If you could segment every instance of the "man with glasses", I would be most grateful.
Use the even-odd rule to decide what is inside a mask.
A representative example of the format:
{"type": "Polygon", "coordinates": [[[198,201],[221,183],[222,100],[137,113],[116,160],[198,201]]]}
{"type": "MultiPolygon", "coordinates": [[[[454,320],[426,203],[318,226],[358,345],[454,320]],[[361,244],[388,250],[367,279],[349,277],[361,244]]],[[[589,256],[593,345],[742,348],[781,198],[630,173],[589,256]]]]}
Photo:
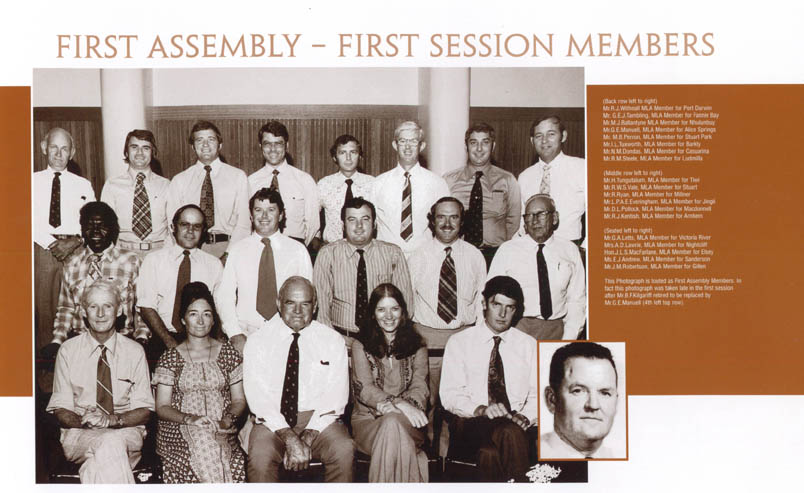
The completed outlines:
{"type": "Polygon", "coordinates": [[[422,167],[419,162],[419,156],[426,146],[421,128],[416,122],[408,121],[400,124],[395,130],[392,146],[397,153],[398,163],[396,167],[378,176],[374,183],[370,201],[375,205],[377,213],[378,239],[397,244],[408,258],[425,240],[433,237],[428,228],[427,215],[433,203],[441,197],[451,195],[445,179],[422,167]]]}
{"type": "Polygon", "coordinates": [[[258,141],[264,160],[264,166],[248,177],[250,196],[263,188],[273,189],[279,192],[285,205],[285,214],[286,226],[283,234],[308,245],[320,229],[319,202],[316,184],[311,175],[292,165],[293,159],[288,153],[289,134],[285,125],[275,120],[271,120],[261,127],[258,133],[258,141]]]}
{"type": "Polygon", "coordinates": [[[488,274],[488,279],[501,275],[507,275],[517,280],[522,287],[525,297],[524,315],[517,327],[538,340],[577,339],[584,325],[586,296],[585,271],[579,250],[573,242],[558,237],[553,234],[559,222],[559,214],[551,197],[543,194],[536,194],[528,199],[523,216],[526,234],[502,244],[492,262],[488,274]]]}

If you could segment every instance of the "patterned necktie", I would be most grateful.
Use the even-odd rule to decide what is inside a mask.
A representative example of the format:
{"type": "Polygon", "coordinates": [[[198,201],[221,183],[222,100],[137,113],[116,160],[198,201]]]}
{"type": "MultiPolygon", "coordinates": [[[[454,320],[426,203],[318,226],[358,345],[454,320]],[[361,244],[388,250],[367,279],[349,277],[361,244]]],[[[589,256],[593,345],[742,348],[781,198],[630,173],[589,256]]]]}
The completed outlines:
{"type": "Polygon", "coordinates": [[[96,400],[97,404],[105,413],[110,415],[114,413],[110,365],[107,358],[107,347],[102,344],[98,346],[101,352],[97,365],[97,373],[96,400]]]}
{"type": "Polygon", "coordinates": [[[499,403],[503,404],[508,411],[510,411],[510,405],[506,390],[503,361],[499,353],[499,346],[502,338],[498,336],[493,336],[494,346],[491,352],[489,365],[488,380],[488,386],[489,404],[499,403]]]}
{"type": "Polygon", "coordinates": [[[437,313],[444,322],[449,323],[457,317],[457,281],[454,261],[451,256],[452,247],[445,247],[446,255],[441,267],[438,291],[438,300],[437,313]]]}
{"type": "Polygon", "coordinates": [[[293,332],[293,340],[289,348],[281,399],[280,412],[285,418],[289,427],[293,428],[297,424],[298,406],[298,388],[299,354],[298,339],[300,335],[298,332],[293,332]]]}
{"type": "Polygon", "coordinates": [[[412,236],[413,232],[412,217],[412,196],[410,180],[410,172],[404,172],[405,182],[402,194],[401,223],[401,236],[404,241],[408,241],[412,236]]]}
{"type": "Polygon", "coordinates": [[[132,218],[132,228],[137,237],[144,240],[152,231],[152,222],[149,199],[147,193],[144,182],[145,178],[145,173],[139,172],[137,178],[134,194],[132,218]]]}
{"type": "Polygon", "coordinates": [[[279,172],[278,170],[273,170],[273,175],[270,187],[270,189],[275,190],[275,191],[279,192],[278,176],[279,172]]]}
{"type": "Polygon", "coordinates": [[[345,201],[350,201],[353,197],[353,193],[352,188],[353,180],[351,179],[346,179],[345,182],[347,185],[347,189],[345,195],[345,201]]]}
{"type": "Polygon", "coordinates": [[[552,306],[552,301],[550,289],[549,276],[546,261],[543,252],[544,244],[539,244],[539,248],[537,254],[537,270],[539,287],[540,307],[541,315],[544,320],[548,320],[553,313],[552,306]]]}
{"type": "Polygon", "coordinates": [[[256,304],[257,312],[267,320],[269,320],[276,314],[277,310],[276,302],[277,298],[277,292],[275,266],[271,243],[269,238],[261,238],[264,246],[260,260],[258,274],[258,280],[256,304]]]}
{"type": "Polygon", "coordinates": [[[545,164],[543,167],[543,173],[542,180],[540,185],[539,194],[545,194],[549,195],[550,193],[551,183],[550,178],[551,164],[545,164]]]}
{"type": "Polygon", "coordinates": [[[368,286],[365,257],[363,249],[358,249],[356,250],[359,255],[359,259],[357,267],[356,290],[355,317],[355,324],[358,328],[361,328],[365,318],[368,301],[368,286]]]}
{"type": "Polygon", "coordinates": [[[176,288],[172,321],[173,328],[178,332],[182,332],[182,328],[180,316],[180,311],[181,293],[185,285],[189,283],[191,279],[191,269],[190,252],[184,249],[182,262],[180,263],[177,275],[176,288]]]}
{"type": "Polygon", "coordinates": [[[214,209],[214,193],[211,178],[211,165],[205,165],[206,175],[201,189],[200,202],[200,207],[204,213],[206,220],[207,229],[210,229],[215,224],[214,209]]]}
{"type": "Polygon", "coordinates": [[[93,281],[96,281],[102,277],[102,269],[101,262],[102,254],[92,254],[90,260],[89,275],[93,281]]]}
{"type": "Polygon", "coordinates": [[[52,182],[49,216],[49,223],[52,227],[57,228],[61,225],[60,204],[60,172],[55,172],[52,182]]]}
{"type": "Polygon", "coordinates": [[[477,247],[481,246],[483,239],[483,198],[481,180],[483,172],[478,170],[475,174],[475,180],[470,194],[469,207],[467,211],[465,223],[465,240],[477,247]]]}

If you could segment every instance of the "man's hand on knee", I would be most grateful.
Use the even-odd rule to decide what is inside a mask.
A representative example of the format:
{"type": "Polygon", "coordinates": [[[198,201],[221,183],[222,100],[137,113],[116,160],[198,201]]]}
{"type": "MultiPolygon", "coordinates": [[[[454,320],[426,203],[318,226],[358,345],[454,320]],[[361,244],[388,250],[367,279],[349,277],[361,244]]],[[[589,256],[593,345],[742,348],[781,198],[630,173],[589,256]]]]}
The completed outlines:
{"type": "Polygon", "coordinates": [[[285,469],[292,471],[297,471],[306,470],[309,466],[309,462],[311,458],[311,447],[304,443],[300,437],[290,428],[286,428],[275,432],[285,444],[285,454],[283,458],[283,462],[285,469]]]}

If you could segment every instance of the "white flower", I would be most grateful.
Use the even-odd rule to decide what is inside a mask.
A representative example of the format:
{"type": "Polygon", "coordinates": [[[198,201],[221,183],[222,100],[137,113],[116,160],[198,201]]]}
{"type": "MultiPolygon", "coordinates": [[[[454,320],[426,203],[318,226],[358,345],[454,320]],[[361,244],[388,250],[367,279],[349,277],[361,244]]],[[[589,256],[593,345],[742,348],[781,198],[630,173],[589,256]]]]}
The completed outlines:
{"type": "Polygon", "coordinates": [[[535,464],[526,474],[530,481],[536,483],[549,483],[559,475],[561,471],[561,468],[557,468],[546,464],[535,464]]]}

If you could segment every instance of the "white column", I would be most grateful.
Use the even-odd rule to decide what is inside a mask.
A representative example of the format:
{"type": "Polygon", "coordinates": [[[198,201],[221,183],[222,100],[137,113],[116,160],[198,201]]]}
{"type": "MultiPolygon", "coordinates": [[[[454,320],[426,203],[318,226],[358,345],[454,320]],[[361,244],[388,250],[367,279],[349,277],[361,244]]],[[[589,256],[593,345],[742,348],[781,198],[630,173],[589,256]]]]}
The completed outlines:
{"type": "Polygon", "coordinates": [[[465,132],[469,125],[470,91],[470,68],[431,68],[424,69],[420,76],[420,92],[426,115],[425,135],[428,143],[427,156],[430,170],[440,175],[466,164],[466,155],[463,141],[465,132]]]}
{"type": "Polygon", "coordinates": [[[126,170],[123,154],[125,136],[133,129],[145,129],[146,92],[145,81],[145,71],[140,69],[101,69],[101,99],[103,130],[104,158],[104,170],[106,179],[119,175],[126,170]]]}

